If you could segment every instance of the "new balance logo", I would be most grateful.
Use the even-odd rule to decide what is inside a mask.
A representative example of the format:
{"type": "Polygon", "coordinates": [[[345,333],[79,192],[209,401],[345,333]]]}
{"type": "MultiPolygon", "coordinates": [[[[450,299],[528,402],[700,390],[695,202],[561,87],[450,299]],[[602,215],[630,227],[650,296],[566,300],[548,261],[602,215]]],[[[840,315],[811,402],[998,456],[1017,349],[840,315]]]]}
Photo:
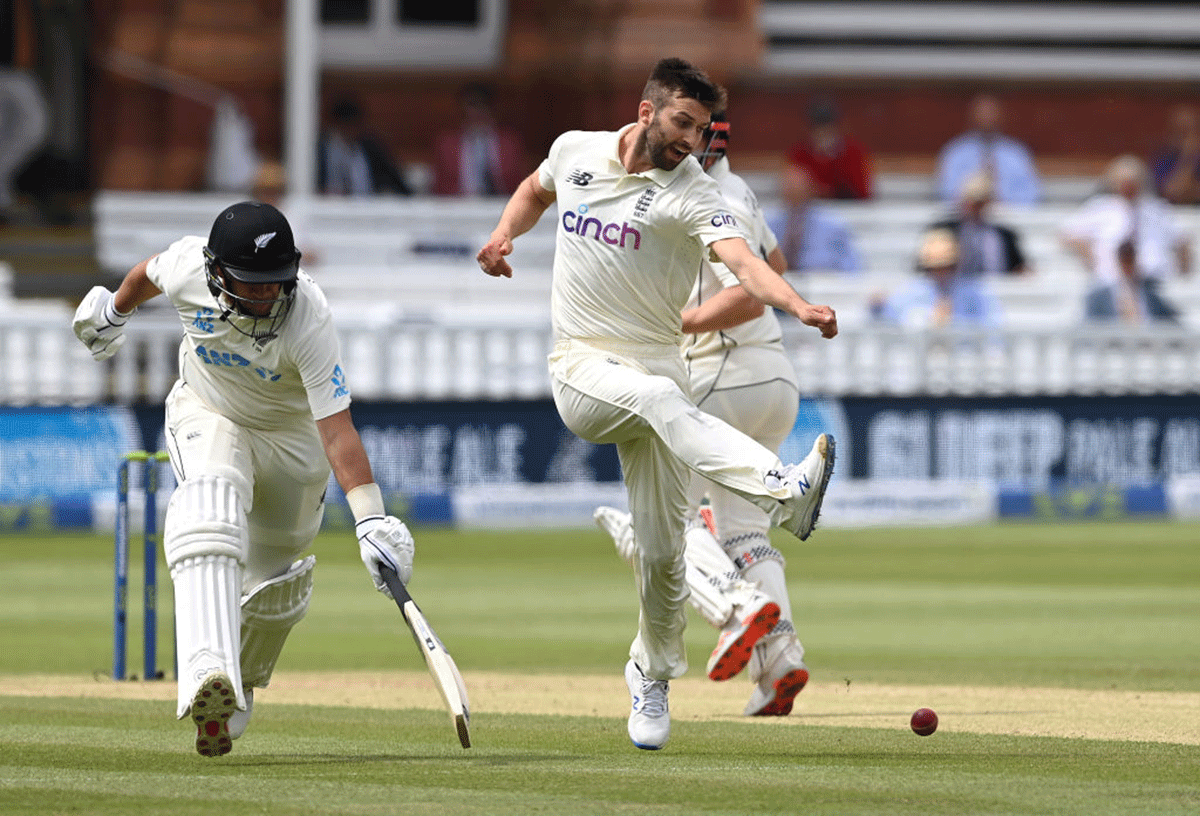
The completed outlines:
{"type": "Polygon", "coordinates": [[[591,173],[577,169],[571,171],[566,178],[567,182],[583,187],[587,186],[594,177],[591,173]]]}

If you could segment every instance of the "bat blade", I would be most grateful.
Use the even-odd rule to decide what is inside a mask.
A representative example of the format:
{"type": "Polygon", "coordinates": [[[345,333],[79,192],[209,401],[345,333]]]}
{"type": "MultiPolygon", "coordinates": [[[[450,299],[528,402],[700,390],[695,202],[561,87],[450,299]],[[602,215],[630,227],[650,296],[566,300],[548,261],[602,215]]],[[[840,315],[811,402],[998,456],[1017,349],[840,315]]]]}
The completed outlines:
{"type": "Polygon", "coordinates": [[[403,616],[435,682],[435,686],[450,714],[456,733],[463,748],[471,747],[469,729],[470,712],[466,689],[460,672],[440,639],[433,630],[395,572],[386,566],[381,566],[381,574],[403,616]]]}

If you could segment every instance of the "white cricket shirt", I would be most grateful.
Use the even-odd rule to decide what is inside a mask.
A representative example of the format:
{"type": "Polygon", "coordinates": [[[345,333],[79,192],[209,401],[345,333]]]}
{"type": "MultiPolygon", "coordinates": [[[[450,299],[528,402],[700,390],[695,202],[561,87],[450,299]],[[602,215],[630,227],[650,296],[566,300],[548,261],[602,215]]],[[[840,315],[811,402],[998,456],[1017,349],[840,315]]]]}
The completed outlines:
{"type": "Polygon", "coordinates": [[[568,131],[557,138],[538,171],[541,186],[557,195],[558,217],[551,300],[555,339],[615,339],[623,342],[679,345],[682,338],[680,313],[685,304],[708,245],[720,239],[743,236],[715,183],[690,155],[671,172],[656,168],[636,174],[627,173],[619,157],[619,137],[630,125],[617,132],[568,131]]]}
{"type": "MultiPolygon", "coordinates": [[[[716,181],[729,209],[736,219],[751,249],[765,259],[778,245],[776,237],[767,225],[755,195],[742,178],[732,172],[727,157],[722,157],[707,172],[716,181]]],[[[774,310],[768,306],[760,317],[721,331],[685,335],[683,346],[685,357],[690,360],[720,352],[729,346],[765,345],[776,344],[782,341],[781,327],[774,310]]],[[[702,259],[699,274],[686,307],[692,308],[710,299],[725,288],[740,285],[739,279],[723,263],[702,259]]]]}
{"type": "Polygon", "coordinates": [[[292,306],[274,338],[256,341],[233,328],[228,321],[243,319],[234,314],[221,321],[222,310],[207,285],[202,252],[206,239],[190,235],[179,240],[149,262],[147,275],[175,307],[184,329],[179,356],[180,378],[213,410],[240,425],[265,430],[326,417],[348,408],[352,400],[341,362],[339,344],[327,301],[313,280],[304,271],[299,274],[292,306]]]}

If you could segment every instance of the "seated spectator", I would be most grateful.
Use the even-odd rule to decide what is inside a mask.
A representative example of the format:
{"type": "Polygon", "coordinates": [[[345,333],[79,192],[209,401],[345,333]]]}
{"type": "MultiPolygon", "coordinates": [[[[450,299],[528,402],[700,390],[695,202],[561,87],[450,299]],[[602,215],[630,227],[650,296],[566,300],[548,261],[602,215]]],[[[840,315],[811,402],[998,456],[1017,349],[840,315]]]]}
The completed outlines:
{"type": "Polygon", "coordinates": [[[868,199],[873,196],[872,171],[867,150],[858,140],[842,131],[837,110],[831,100],[817,99],[808,108],[808,133],[805,139],[790,148],[787,157],[789,162],[806,168],[813,181],[817,197],[836,199],[868,199]]]}
{"type": "Polygon", "coordinates": [[[1174,204],[1192,205],[1200,203],[1200,122],[1195,108],[1187,105],[1178,105],[1170,112],[1169,141],[1154,156],[1151,164],[1155,190],[1162,197],[1174,204]]]}
{"type": "Polygon", "coordinates": [[[515,191],[526,174],[523,149],[520,136],[514,130],[500,125],[494,111],[491,88],[480,85],[470,85],[459,94],[462,117],[459,129],[439,135],[436,146],[433,192],[438,195],[455,196],[485,196],[508,195],[515,191]]]}
{"type": "Polygon", "coordinates": [[[1085,303],[1086,319],[1098,321],[1118,320],[1125,323],[1142,323],[1159,320],[1178,323],[1179,310],[1163,298],[1156,288],[1148,287],[1138,268],[1136,257],[1136,248],[1132,240],[1126,240],[1119,245],[1116,252],[1119,277],[1113,284],[1097,287],[1088,293],[1085,303]]]}
{"type": "Polygon", "coordinates": [[[988,94],[981,94],[972,100],[969,110],[970,129],[949,141],[942,149],[938,158],[938,195],[944,202],[955,202],[967,179],[979,171],[987,172],[992,179],[995,199],[1001,202],[1020,205],[1032,205],[1040,200],[1042,192],[1040,179],[1030,152],[1025,145],[1001,131],[1002,113],[998,98],[988,94]]]}
{"type": "Polygon", "coordinates": [[[412,190],[385,148],[369,130],[359,103],[351,97],[342,97],[335,102],[330,111],[330,126],[319,135],[317,163],[317,189],[321,194],[346,196],[395,195],[412,195],[412,190]]]}
{"type": "Polygon", "coordinates": [[[875,296],[872,303],[872,313],[879,320],[905,327],[918,329],[956,327],[997,328],[1001,325],[1002,311],[998,298],[990,291],[984,278],[962,274],[959,270],[959,250],[954,233],[946,229],[934,229],[925,234],[918,252],[917,269],[921,274],[895,293],[888,296],[875,296]]]}
{"type": "Polygon", "coordinates": [[[959,271],[966,275],[1001,274],[1018,274],[1029,271],[1017,232],[1009,227],[992,221],[989,212],[993,191],[991,177],[981,171],[970,176],[962,187],[956,215],[932,224],[931,229],[947,228],[956,235],[960,252],[959,271]]]}
{"type": "Polygon", "coordinates": [[[766,212],[767,224],[776,235],[790,271],[836,271],[854,273],[862,271],[863,265],[850,230],[835,214],[814,200],[814,187],[812,179],[804,167],[787,163],[782,171],[780,186],[781,209],[766,212]]]}
{"type": "Polygon", "coordinates": [[[1114,160],[1106,170],[1102,192],[1092,197],[1062,224],[1060,234],[1064,245],[1078,256],[1093,280],[1087,301],[1087,317],[1108,320],[1115,312],[1104,304],[1112,301],[1113,295],[1133,277],[1146,302],[1150,317],[1157,319],[1174,319],[1177,313],[1159,295],[1163,280],[1190,273],[1191,259],[1190,239],[1179,224],[1169,203],[1148,191],[1148,176],[1145,164],[1137,156],[1125,155],[1114,160]],[[1123,274],[1118,250],[1128,242],[1126,263],[1133,263],[1135,274],[1123,274]]]}

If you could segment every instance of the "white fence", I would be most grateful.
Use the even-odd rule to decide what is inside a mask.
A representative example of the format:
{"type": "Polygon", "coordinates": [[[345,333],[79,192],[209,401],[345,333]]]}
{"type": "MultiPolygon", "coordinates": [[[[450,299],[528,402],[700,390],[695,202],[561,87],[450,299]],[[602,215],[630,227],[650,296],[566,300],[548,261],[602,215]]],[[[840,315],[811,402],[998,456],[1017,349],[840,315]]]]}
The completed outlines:
{"type": "MultiPolygon", "coordinates": [[[[916,332],[872,327],[848,328],[832,341],[821,340],[812,330],[792,325],[785,336],[807,393],[830,395],[1152,394],[1200,393],[1200,336],[1185,329],[1061,329],[1055,327],[981,335],[967,332],[916,332]]],[[[431,320],[363,315],[338,317],[339,332],[352,389],[357,399],[436,400],[489,400],[549,397],[545,357],[551,343],[548,319],[511,312],[490,317],[462,313],[431,320]]],[[[11,315],[0,324],[0,403],[13,405],[161,401],[175,377],[180,328],[173,315],[141,313],[128,324],[129,341],[112,360],[97,364],[74,338],[65,306],[63,315],[11,315]]]]}

